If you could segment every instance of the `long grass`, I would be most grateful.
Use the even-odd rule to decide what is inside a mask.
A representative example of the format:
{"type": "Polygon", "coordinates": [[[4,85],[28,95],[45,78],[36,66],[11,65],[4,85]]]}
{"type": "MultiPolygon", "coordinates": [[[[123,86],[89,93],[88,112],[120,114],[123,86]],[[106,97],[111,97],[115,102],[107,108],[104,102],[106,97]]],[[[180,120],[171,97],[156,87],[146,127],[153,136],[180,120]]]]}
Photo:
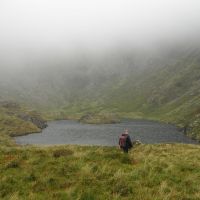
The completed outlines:
{"type": "Polygon", "coordinates": [[[200,199],[200,147],[196,145],[170,144],[160,144],[156,145],[141,145],[136,147],[127,155],[123,153],[116,147],[101,147],[95,146],[91,147],[83,146],[54,146],[44,147],[24,146],[24,147],[4,145],[0,147],[0,199],[64,199],[97,200],[114,199],[157,200],[181,200],[186,199],[195,200],[200,199]]]}
{"type": "MultiPolygon", "coordinates": [[[[9,135],[18,134],[22,134],[33,131],[36,128],[29,123],[22,122],[17,118],[10,115],[6,117],[6,112],[2,112],[0,119],[0,199],[26,200],[28,199],[41,200],[45,199],[52,200],[111,200],[130,200],[196,200],[200,199],[200,145],[172,144],[140,145],[132,149],[128,155],[123,153],[116,147],[84,146],[73,146],[69,145],[57,146],[19,146],[11,139],[9,135]]],[[[198,121],[194,121],[194,125],[198,127],[198,121]]]]}

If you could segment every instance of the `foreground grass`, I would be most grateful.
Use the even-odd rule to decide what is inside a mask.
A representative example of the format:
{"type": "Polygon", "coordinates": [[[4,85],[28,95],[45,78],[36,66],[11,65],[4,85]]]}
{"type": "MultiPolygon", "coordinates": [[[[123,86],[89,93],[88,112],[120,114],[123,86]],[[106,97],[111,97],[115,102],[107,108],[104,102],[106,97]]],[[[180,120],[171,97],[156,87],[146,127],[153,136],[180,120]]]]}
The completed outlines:
{"type": "Polygon", "coordinates": [[[26,146],[24,147],[4,145],[0,146],[0,199],[78,199],[83,200],[104,199],[125,199],[148,200],[159,200],[163,199],[178,200],[200,199],[200,147],[196,145],[168,144],[162,144],[158,145],[142,145],[138,146],[132,150],[129,155],[123,154],[120,150],[115,147],[95,147],[72,146],[36,147],[26,146]]]}
{"type": "MultiPolygon", "coordinates": [[[[2,109],[0,117],[0,199],[12,199],[16,200],[37,199],[74,200],[72,199],[83,200],[132,199],[139,200],[195,200],[200,199],[200,145],[194,145],[172,144],[148,145],[141,145],[136,147],[127,155],[123,154],[120,150],[115,147],[106,147],[66,146],[17,146],[9,136],[32,132],[36,128],[30,123],[18,119],[18,112],[2,109]],[[7,115],[8,111],[12,114],[7,115]]],[[[198,127],[198,123],[193,124],[198,127]]]]}

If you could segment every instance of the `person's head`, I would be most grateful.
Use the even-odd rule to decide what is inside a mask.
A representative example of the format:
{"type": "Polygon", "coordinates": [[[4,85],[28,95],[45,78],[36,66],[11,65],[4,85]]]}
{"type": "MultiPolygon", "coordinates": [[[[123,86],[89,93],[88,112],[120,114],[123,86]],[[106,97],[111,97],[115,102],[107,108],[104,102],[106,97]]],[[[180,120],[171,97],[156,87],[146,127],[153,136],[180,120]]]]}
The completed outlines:
{"type": "Polygon", "coordinates": [[[128,134],[128,129],[125,129],[125,132],[123,133],[128,134]]]}

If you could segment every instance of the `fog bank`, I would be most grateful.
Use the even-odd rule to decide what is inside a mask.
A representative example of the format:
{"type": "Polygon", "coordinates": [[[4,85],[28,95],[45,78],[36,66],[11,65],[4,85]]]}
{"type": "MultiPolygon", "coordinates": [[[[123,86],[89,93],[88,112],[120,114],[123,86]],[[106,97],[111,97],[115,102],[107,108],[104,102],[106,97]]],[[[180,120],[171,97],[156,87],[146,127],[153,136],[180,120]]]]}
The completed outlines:
{"type": "Polygon", "coordinates": [[[133,0],[83,0],[66,1],[60,0],[2,0],[0,3],[0,68],[34,67],[37,63],[47,59],[54,60],[69,60],[77,59],[78,56],[86,57],[91,59],[102,55],[106,55],[113,51],[128,49],[130,51],[138,49],[153,51],[153,49],[178,44],[185,42],[187,44],[195,43],[199,40],[200,26],[199,22],[200,18],[200,1],[196,0],[133,0]]]}

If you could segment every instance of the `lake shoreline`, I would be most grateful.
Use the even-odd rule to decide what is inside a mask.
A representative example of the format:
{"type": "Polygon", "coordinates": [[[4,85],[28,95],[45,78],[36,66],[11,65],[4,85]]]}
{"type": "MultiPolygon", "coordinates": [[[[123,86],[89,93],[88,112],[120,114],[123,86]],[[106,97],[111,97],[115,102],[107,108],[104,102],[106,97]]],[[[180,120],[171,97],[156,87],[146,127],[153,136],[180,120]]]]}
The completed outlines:
{"type": "MultiPolygon", "coordinates": [[[[47,132],[50,125],[50,136],[53,137],[56,142],[51,142],[51,145],[60,145],[73,144],[82,145],[82,141],[78,144],[74,140],[73,135],[78,137],[77,134],[81,137],[80,132],[86,133],[90,135],[94,141],[94,144],[89,143],[83,138],[85,142],[84,145],[89,145],[87,146],[94,145],[107,146],[107,141],[103,138],[107,136],[107,131],[109,135],[109,140],[111,140],[114,145],[114,139],[118,138],[119,134],[127,127],[130,129],[130,133],[134,139],[138,139],[142,142],[149,144],[160,143],[184,143],[199,144],[197,140],[192,139],[187,136],[183,136],[183,132],[178,129],[178,127],[173,124],[169,123],[162,122],[158,122],[154,120],[150,120],[136,119],[137,120],[129,119],[122,119],[120,123],[110,124],[90,124],[82,123],[76,120],[63,120],[49,121],[48,124],[49,126],[40,132],[36,134],[35,133],[31,134],[25,135],[26,136],[31,135],[29,138],[37,138],[33,135],[38,135],[38,137],[47,137],[47,132]],[[69,141],[72,141],[72,143],[66,142],[62,142],[64,141],[59,142],[57,137],[59,137],[59,132],[60,128],[62,131],[62,137],[70,137],[69,141]],[[143,130],[142,126],[143,127],[148,129],[148,125],[151,130],[143,130]],[[159,133],[154,133],[157,127],[159,133]],[[64,136],[67,135],[70,130],[70,136],[64,136]],[[96,135],[99,141],[93,136],[96,135]],[[98,144],[100,140],[103,144],[98,144]],[[66,126],[70,127],[69,131],[66,126]],[[53,126],[56,126],[55,131],[53,126]],[[56,131],[57,136],[54,135],[56,131]],[[183,138],[183,141],[180,139],[183,138]],[[78,130],[79,132],[75,132],[78,130]],[[172,132],[172,134],[169,133],[172,132]],[[152,133],[152,139],[151,135],[152,133]]],[[[16,144],[19,144],[20,138],[23,138],[24,136],[16,136],[18,137],[14,137],[16,144]]],[[[45,146],[47,142],[42,138],[45,146]]],[[[112,144],[108,144],[109,147],[112,144]]],[[[50,139],[46,138],[48,142],[48,140],[50,139]]],[[[40,146],[42,144],[39,142],[40,146]]]]}

